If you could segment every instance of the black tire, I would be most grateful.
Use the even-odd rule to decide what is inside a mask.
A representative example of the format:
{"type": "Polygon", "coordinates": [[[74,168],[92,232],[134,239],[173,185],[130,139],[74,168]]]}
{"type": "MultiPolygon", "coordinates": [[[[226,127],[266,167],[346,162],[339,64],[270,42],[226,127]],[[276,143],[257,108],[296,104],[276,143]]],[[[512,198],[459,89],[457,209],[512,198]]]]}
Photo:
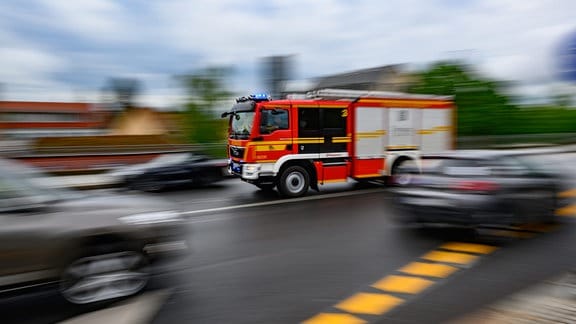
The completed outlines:
{"type": "Polygon", "coordinates": [[[278,184],[278,189],[280,193],[283,197],[292,198],[304,196],[307,192],[309,188],[310,184],[310,177],[307,170],[303,167],[295,165],[297,166],[291,166],[287,168],[283,171],[278,184]]]}
{"type": "Polygon", "coordinates": [[[80,305],[99,303],[104,303],[114,300],[133,296],[143,291],[147,287],[151,277],[148,267],[149,263],[147,256],[143,251],[125,248],[109,247],[98,247],[89,251],[85,254],[74,259],[65,267],[61,275],[60,294],[68,303],[80,305]]]}
{"type": "Polygon", "coordinates": [[[545,224],[553,225],[558,223],[558,217],[556,214],[558,207],[558,194],[557,190],[551,190],[550,195],[549,207],[542,221],[545,224]]]}

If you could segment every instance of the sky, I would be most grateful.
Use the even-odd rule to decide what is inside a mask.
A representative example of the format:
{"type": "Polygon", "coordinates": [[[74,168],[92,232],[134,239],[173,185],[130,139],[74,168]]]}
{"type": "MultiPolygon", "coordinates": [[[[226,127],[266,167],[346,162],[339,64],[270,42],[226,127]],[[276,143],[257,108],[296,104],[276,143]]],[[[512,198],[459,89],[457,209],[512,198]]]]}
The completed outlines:
{"type": "Polygon", "coordinates": [[[570,34],[576,34],[576,1],[560,0],[316,0],[166,0],[158,1],[124,0],[2,0],[0,4],[0,97],[10,100],[71,100],[96,101],[101,99],[101,90],[110,77],[127,77],[139,79],[143,87],[138,100],[141,104],[161,108],[176,107],[182,100],[183,89],[175,77],[209,66],[231,66],[235,70],[227,86],[239,96],[266,90],[261,80],[261,58],[273,55],[293,55],[293,78],[303,80],[315,77],[392,64],[406,64],[415,69],[438,60],[463,59],[474,65],[480,73],[495,78],[515,82],[514,92],[527,97],[540,97],[565,84],[559,83],[554,67],[558,59],[555,51],[570,34]]]}

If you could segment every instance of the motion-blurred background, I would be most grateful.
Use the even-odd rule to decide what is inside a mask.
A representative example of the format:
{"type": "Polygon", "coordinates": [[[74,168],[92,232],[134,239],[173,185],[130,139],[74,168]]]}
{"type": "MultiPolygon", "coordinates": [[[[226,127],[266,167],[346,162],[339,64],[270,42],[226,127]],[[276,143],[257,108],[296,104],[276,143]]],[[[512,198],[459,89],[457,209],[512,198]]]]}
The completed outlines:
{"type": "Polygon", "coordinates": [[[277,98],[320,88],[366,89],[454,95],[459,108],[458,129],[460,147],[482,147],[499,144],[540,142],[553,143],[570,141],[576,131],[574,104],[574,28],[572,3],[561,1],[534,1],[526,4],[513,1],[391,1],[384,4],[373,1],[348,2],[342,1],[297,2],[193,1],[168,0],[156,3],[102,0],[77,1],[10,0],[0,3],[0,120],[0,135],[4,154],[53,171],[101,170],[121,165],[150,161],[157,153],[199,149],[217,157],[224,157],[225,122],[215,117],[228,107],[234,97],[256,92],[266,92],[277,98]],[[95,152],[102,153],[100,158],[86,157],[95,152]]]}

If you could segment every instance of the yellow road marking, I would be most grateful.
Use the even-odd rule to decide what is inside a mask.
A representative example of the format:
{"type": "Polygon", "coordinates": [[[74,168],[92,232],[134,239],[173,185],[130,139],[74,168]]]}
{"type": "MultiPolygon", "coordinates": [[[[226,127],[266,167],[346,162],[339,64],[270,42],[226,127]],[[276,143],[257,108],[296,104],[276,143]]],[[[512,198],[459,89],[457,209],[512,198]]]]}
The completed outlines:
{"type": "Polygon", "coordinates": [[[352,315],[348,314],[326,313],[321,313],[303,322],[303,324],[363,324],[368,322],[352,315]]]}
{"type": "Polygon", "coordinates": [[[359,314],[381,315],[387,312],[402,303],[404,300],[387,294],[365,293],[358,293],[339,303],[335,307],[347,312],[359,314]]]}
{"type": "Polygon", "coordinates": [[[416,294],[431,286],[434,282],[429,280],[418,278],[412,277],[391,275],[391,276],[386,277],[374,284],[372,286],[381,290],[391,292],[412,294],[416,294]]]}
{"type": "Polygon", "coordinates": [[[557,209],[555,213],[558,216],[576,216],[576,204],[572,204],[574,205],[571,205],[557,209]]]}
{"type": "Polygon", "coordinates": [[[441,278],[445,278],[453,273],[459,269],[448,265],[440,264],[434,264],[418,262],[413,262],[408,265],[399,270],[399,271],[407,274],[423,276],[441,278]]]}
{"type": "MultiPolygon", "coordinates": [[[[411,276],[397,275],[386,276],[370,286],[388,293],[376,293],[360,292],[332,306],[346,313],[324,312],[316,315],[303,323],[308,324],[348,324],[367,323],[366,321],[350,314],[363,315],[382,315],[406,302],[404,299],[388,294],[408,294],[415,295],[434,285],[435,281],[421,277],[436,278],[446,278],[459,270],[457,267],[445,264],[418,262],[412,262],[397,271],[411,276]]],[[[497,247],[479,244],[452,242],[443,245],[439,248],[450,250],[455,250],[460,252],[451,252],[434,250],[421,257],[426,260],[445,263],[469,264],[482,256],[468,253],[489,254],[497,247]]]]}
{"type": "Polygon", "coordinates": [[[570,189],[572,190],[567,190],[558,194],[558,197],[563,198],[567,198],[576,197],[576,189],[570,189]]]}
{"type": "Polygon", "coordinates": [[[465,243],[461,243],[451,242],[445,244],[440,247],[442,249],[464,252],[482,254],[488,254],[496,250],[497,248],[493,246],[485,245],[481,244],[465,243]]]}
{"type": "Polygon", "coordinates": [[[468,264],[476,260],[478,257],[473,255],[467,254],[450,252],[436,251],[432,251],[422,257],[424,259],[432,261],[449,263],[462,264],[468,264]]]}

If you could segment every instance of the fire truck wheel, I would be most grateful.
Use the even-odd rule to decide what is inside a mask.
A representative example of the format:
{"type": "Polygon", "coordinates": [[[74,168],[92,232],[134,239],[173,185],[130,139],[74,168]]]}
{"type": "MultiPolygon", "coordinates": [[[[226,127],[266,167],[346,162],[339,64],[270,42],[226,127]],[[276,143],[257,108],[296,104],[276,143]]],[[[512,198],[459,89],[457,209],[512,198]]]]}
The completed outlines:
{"type": "Polygon", "coordinates": [[[305,195],[309,188],[309,175],[305,168],[298,166],[291,166],[286,168],[282,174],[279,182],[278,189],[282,196],[287,197],[299,197],[305,195]]]}

